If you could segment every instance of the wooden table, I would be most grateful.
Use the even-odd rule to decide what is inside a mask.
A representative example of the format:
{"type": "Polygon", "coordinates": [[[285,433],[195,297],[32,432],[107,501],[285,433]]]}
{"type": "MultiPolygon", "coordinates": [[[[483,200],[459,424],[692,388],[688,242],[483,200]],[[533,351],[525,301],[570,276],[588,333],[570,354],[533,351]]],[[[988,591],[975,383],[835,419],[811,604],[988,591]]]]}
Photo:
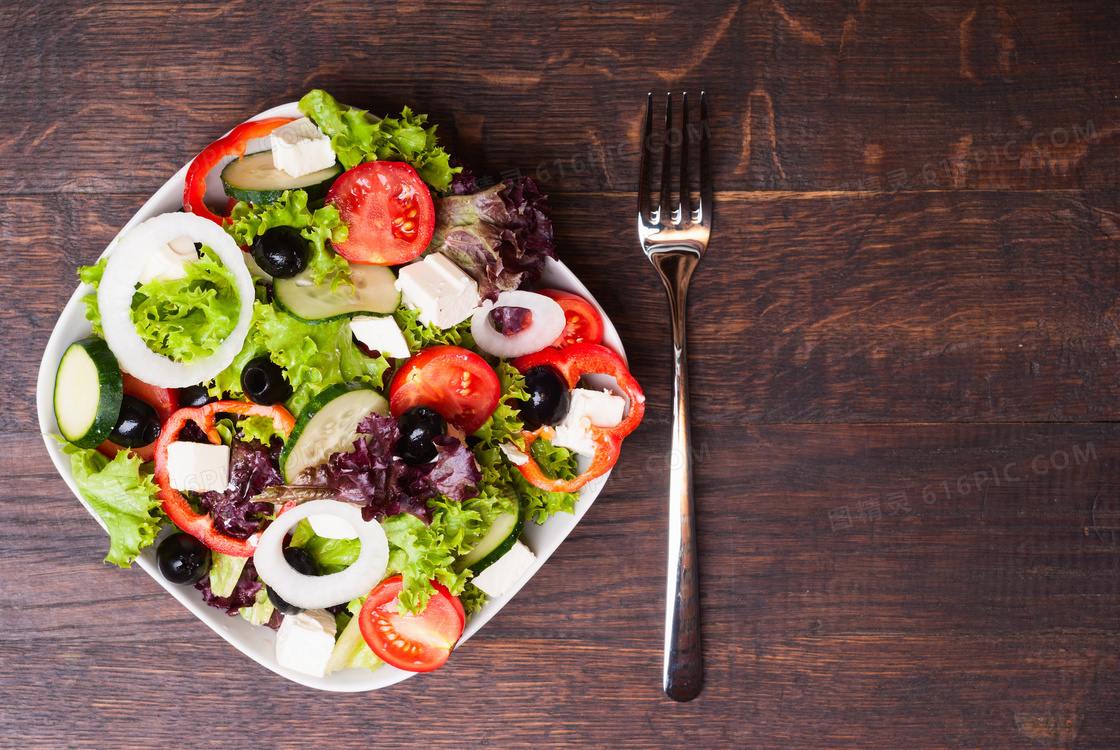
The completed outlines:
{"type": "Polygon", "coordinates": [[[877,747],[1120,747],[1120,427],[1120,15],[1114,2],[771,2],[719,3],[309,3],[120,3],[82,9],[60,1],[3,6],[0,57],[0,300],[6,341],[0,349],[0,450],[7,464],[0,503],[0,745],[7,747],[877,747]],[[43,345],[83,263],[91,262],[149,194],[212,139],[250,114],[317,87],[380,113],[408,104],[431,115],[454,150],[495,178],[518,169],[552,194],[560,251],[618,324],[650,406],[603,496],[531,585],[441,670],[375,694],[335,695],[309,691],[267,672],[225,644],[142,573],[101,564],[107,540],[55,474],[40,440],[32,393],[43,345]],[[670,371],[666,305],[659,280],[634,243],[637,141],[645,92],[703,88],[711,99],[717,197],[714,240],[692,286],[690,347],[706,689],[694,703],[672,704],[660,692],[670,371]]]}

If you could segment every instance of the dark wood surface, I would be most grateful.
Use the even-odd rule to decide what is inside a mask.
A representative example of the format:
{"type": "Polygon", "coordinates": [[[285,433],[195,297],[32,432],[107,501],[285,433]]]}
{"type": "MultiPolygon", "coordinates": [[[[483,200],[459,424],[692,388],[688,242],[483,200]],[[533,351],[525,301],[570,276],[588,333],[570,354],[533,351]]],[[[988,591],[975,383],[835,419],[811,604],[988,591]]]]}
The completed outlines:
{"type": "Polygon", "coordinates": [[[1120,254],[1120,15],[1114,2],[1019,2],[483,3],[113,3],[9,3],[0,8],[0,317],[0,456],[0,746],[41,748],[254,747],[457,747],[1118,748],[1120,741],[1120,254]],[[140,572],[101,564],[107,540],[56,476],[40,440],[32,393],[42,349],[81,264],[91,261],[153,190],[218,134],[248,115],[318,86],[377,112],[407,104],[432,116],[457,151],[495,175],[514,169],[538,177],[553,199],[561,252],[617,323],[650,406],[602,497],[529,587],[441,670],[371,695],[324,695],[285,681],[239,655],[140,572]],[[694,703],[671,704],[660,693],[670,368],[665,296],[633,238],[638,129],[646,90],[709,90],[718,204],[714,240],[692,286],[690,344],[706,689],[694,703]]]}

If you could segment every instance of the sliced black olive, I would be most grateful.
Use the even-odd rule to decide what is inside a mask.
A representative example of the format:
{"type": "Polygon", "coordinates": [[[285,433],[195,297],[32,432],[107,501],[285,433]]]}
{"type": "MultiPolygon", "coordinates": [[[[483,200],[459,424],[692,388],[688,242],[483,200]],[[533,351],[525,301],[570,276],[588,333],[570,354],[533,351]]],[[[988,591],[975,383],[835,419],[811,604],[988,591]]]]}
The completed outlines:
{"type": "Polygon", "coordinates": [[[306,269],[309,260],[310,246],[297,229],[290,227],[272,227],[256,239],[251,247],[252,257],[259,267],[274,278],[285,279],[294,277],[306,269]]]}
{"type": "Polygon", "coordinates": [[[138,448],[151,444],[160,437],[161,423],[155,410],[152,406],[138,398],[125,394],[123,398],[117,422],[109,438],[111,442],[126,448],[138,448]]]}
{"type": "MultiPolygon", "coordinates": [[[[293,569],[302,574],[312,576],[319,576],[319,569],[313,557],[305,549],[297,547],[289,547],[284,549],[284,558],[293,569]]],[[[277,595],[271,586],[266,585],[267,594],[274,607],[283,614],[290,615],[299,614],[303,609],[290,604],[277,595]]]]}
{"type": "Polygon", "coordinates": [[[272,361],[266,354],[249,361],[242,370],[241,379],[242,390],[247,397],[254,402],[261,405],[272,405],[283,402],[291,396],[293,391],[285,377],[283,369],[272,361]]]}
{"type": "Polygon", "coordinates": [[[417,465],[431,462],[439,452],[433,441],[436,436],[445,434],[446,424],[441,415],[429,406],[419,405],[410,408],[404,412],[398,420],[402,434],[397,443],[396,452],[406,464],[417,465]]]}
{"type": "Polygon", "coordinates": [[[535,429],[543,425],[555,425],[562,421],[568,412],[570,404],[570,394],[567,384],[551,366],[541,365],[529,369],[524,375],[525,385],[529,398],[521,402],[520,413],[523,422],[528,426],[535,429]]]}
{"type": "Polygon", "coordinates": [[[208,389],[203,385],[194,385],[178,389],[178,404],[180,408],[198,408],[218,399],[211,396],[208,389]]]}
{"type": "Polygon", "coordinates": [[[160,572],[168,581],[178,584],[193,584],[201,580],[209,571],[211,563],[210,550],[201,542],[189,534],[180,532],[169,536],[161,542],[157,549],[157,559],[160,572]]]}

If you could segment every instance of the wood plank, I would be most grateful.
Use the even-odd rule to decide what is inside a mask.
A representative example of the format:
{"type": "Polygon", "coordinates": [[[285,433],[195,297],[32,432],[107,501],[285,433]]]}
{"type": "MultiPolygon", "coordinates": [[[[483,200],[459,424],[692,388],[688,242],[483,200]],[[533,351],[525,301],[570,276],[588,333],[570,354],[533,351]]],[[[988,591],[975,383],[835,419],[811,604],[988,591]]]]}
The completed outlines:
{"type": "Polygon", "coordinates": [[[1115,188],[1120,185],[1117,94],[1120,90],[1120,22],[1115,3],[1088,0],[991,6],[960,0],[849,5],[761,1],[731,5],[711,0],[657,9],[633,1],[591,11],[578,4],[492,8],[484,4],[421,2],[402,8],[319,2],[304,13],[259,13],[259,4],[235,0],[217,9],[135,2],[88,11],[75,6],[0,9],[10,42],[0,61],[8,95],[0,99],[7,134],[0,143],[0,183],[8,193],[151,191],[218,135],[254,112],[298,97],[311,86],[327,86],[344,100],[384,113],[405,103],[432,115],[459,151],[497,174],[509,168],[540,176],[552,191],[633,190],[637,174],[636,150],[645,91],[707,88],[711,92],[717,185],[729,189],[888,191],[903,183],[909,188],[1115,188]],[[229,50],[251,50],[249,57],[230,56],[229,50]]]}
{"type": "MultiPolygon", "coordinates": [[[[1113,192],[975,193],[918,192],[863,200],[818,195],[792,199],[780,193],[723,195],[717,207],[717,235],[692,284],[690,322],[694,421],[701,425],[792,422],[1091,421],[1120,419],[1120,357],[1117,353],[1120,197],[1113,192]]],[[[75,284],[74,269],[93,260],[143,200],[142,196],[66,194],[45,202],[35,196],[14,196],[0,205],[0,238],[11,251],[0,257],[0,296],[13,301],[2,313],[5,330],[34,346],[0,348],[0,364],[16,386],[1,393],[0,430],[37,429],[31,392],[48,332],[75,284]]],[[[619,328],[637,377],[651,395],[648,421],[666,420],[670,367],[666,301],[657,275],[638,251],[632,232],[633,195],[554,196],[555,222],[561,256],[589,286],[619,328]]]]}

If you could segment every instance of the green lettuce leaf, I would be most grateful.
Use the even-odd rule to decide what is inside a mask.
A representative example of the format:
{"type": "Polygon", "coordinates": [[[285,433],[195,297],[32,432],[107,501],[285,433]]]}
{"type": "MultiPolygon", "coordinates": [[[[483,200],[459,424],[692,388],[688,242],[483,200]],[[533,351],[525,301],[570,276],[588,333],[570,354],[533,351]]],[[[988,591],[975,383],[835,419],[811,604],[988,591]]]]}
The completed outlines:
{"type": "Polygon", "coordinates": [[[241,370],[252,358],[267,353],[272,361],[284,368],[293,393],[284,406],[296,416],[315,395],[332,384],[347,382],[361,382],[379,389],[389,364],[385,357],[370,358],[363,353],[354,341],[347,319],[310,324],[299,320],[269,304],[257,301],[254,311],[254,318],[244,346],[232,364],[221,373],[209,387],[213,395],[224,393],[239,399],[243,397],[240,381],[241,370]]]}
{"type": "Polygon", "coordinates": [[[234,276],[224,266],[214,251],[204,245],[199,260],[184,265],[186,276],[181,279],[165,282],[156,278],[140,286],[133,298],[131,317],[138,333],[151,350],[183,363],[211,356],[235,328],[241,304],[234,276]]]}
{"type": "Polygon", "coordinates": [[[254,604],[249,607],[243,607],[239,609],[239,615],[254,625],[264,625],[268,623],[275,609],[274,604],[269,600],[266,589],[263,587],[256,593],[254,604]]]}
{"type": "Polygon", "coordinates": [[[403,109],[399,118],[375,119],[366,112],[343,105],[323,90],[312,90],[299,101],[299,108],[302,113],[312,119],[331,140],[332,147],[345,170],[369,161],[403,161],[411,165],[425,182],[438,191],[446,191],[453,175],[461,171],[460,167],[450,168],[448,153],[439,145],[435,134],[436,126],[425,128],[427,116],[414,114],[407,106],[403,109]]]}
{"type": "Polygon", "coordinates": [[[71,458],[71,469],[82,496],[107,527],[110,535],[110,551],[104,560],[127,568],[142,548],[152,543],[160,527],[166,520],[159,508],[158,489],[147,466],[141,463],[140,459],[127,451],[121,451],[111,460],[93,449],[82,449],[60,440],[61,450],[71,458]]]}
{"type": "Polygon", "coordinates": [[[242,573],[248,558],[227,555],[211,550],[211,565],[209,576],[212,593],[218,597],[227,597],[231,596],[242,573]]]}
{"type": "MultiPolygon", "coordinates": [[[[100,337],[104,338],[96,292],[83,297],[86,308],[85,317],[91,324],[93,333],[100,337]]],[[[80,267],[78,273],[81,282],[92,285],[96,290],[101,280],[108,260],[106,256],[93,265],[80,267]]]]}
{"type": "Polygon", "coordinates": [[[280,226],[290,227],[300,230],[301,236],[309,242],[312,249],[307,271],[316,285],[323,285],[329,278],[332,292],[344,283],[352,285],[348,262],[327,246],[327,242],[345,242],[349,228],[341,221],[338,210],[331,206],[324,206],[312,212],[307,208],[308,196],[304,190],[285,191],[280,198],[272,203],[255,205],[239,201],[232,210],[227,231],[240,246],[248,246],[269,229],[280,226]]]}
{"type": "Polygon", "coordinates": [[[357,560],[360,552],[360,541],[356,539],[350,540],[325,538],[315,534],[309,522],[304,518],[293,531],[290,546],[304,548],[318,565],[321,575],[327,575],[343,570],[357,560]]]}
{"type": "Polygon", "coordinates": [[[400,329],[411,352],[416,353],[422,349],[437,345],[451,345],[471,349],[476,347],[471,331],[471,319],[469,318],[457,325],[447,329],[441,329],[431,324],[425,325],[419,322],[418,317],[420,313],[419,309],[412,309],[401,306],[393,314],[394,319],[400,329]]]}

